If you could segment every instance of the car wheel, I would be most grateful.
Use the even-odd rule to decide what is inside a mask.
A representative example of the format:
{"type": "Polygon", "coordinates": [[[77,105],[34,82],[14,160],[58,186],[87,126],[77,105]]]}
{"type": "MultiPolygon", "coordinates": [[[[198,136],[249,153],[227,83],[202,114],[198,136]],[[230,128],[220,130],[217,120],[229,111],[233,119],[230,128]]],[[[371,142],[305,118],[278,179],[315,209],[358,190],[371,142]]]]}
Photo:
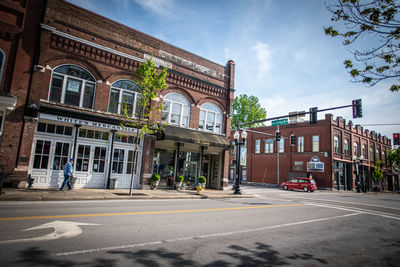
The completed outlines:
{"type": "Polygon", "coordinates": [[[282,188],[285,190],[288,190],[288,187],[286,185],[282,188]]]}
{"type": "Polygon", "coordinates": [[[309,190],[312,192],[314,192],[314,190],[309,190]]]}
{"type": "Polygon", "coordinates": [[[307,187],[303,187],[303,191],[306,192],[310,191],[309,190],[307,187]]]}

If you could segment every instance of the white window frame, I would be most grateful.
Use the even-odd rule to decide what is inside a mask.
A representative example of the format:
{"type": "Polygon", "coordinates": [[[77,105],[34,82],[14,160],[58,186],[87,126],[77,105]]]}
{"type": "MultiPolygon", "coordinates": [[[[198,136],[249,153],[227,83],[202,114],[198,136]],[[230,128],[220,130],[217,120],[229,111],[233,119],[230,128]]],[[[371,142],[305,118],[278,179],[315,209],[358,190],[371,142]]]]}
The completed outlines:
{"type": "Polygon", "coordinates": [[[319,135],[313,135],[312,138],[312,152],[319,152],[320,149],[319,144],[319,135]]]}
{"type": "Polygon", "coordinates": [[[349,146],[349,142],[346,138],[344,141],[344,154],[347,156],[351,155],[350,154],[349,146]]]}
{"type": "Polygon", "coordinates": [[[353,150],[354,156],[359,156],[359,146],[357,142],[353,142],[353,150]]]}
{"type": "Polygon", "coordinates": [[[340,140],[338,136],[334,136],[334,151],[335,153],[340,154],[340,145],[339,140],[340,140]]]}
{"type": "Polygon", "coordinates": [[[261,140],[260,139],[256,139],[255,142],[255,153],[258,154],[260,153],[261,140]]]}
{"type": "Polygon", "coordinates": [[[297,152],[304,152],[304,136],[298,136],[297,145],[297,152]]]}
{"type": "Polygon", "coordinates": [[[285,141],[282,137],[278,143],[277,141],[278,149],[279,153],[284,153],[284,148],[285,144],[284,140],[285,141]]]}
{"type": "Polygon", "coordinates": [[[271,154],[269,153],[274,153],[274,140],[272,139],[266,139],[265,142],[264,153],[271,154]]]}
{"type": "Polygon", "coordinates": [[[86,69],[78,65],[72,64],[64,64],[59,66],[58,66],[53,69],[50,84],[48,96],[48,100],[51,101],[56,101],[54,100],[50,100],[50,97],[52,90],[53,79],[55,75],[64,77],[62,79],[62,81],[60,103],[65,104],[65,98],[67,87],[68,78],[75,80],[79,80],[81,83],[80,89],[81,89],[80,93],[79,102],[79,107],[87,108],[92,109],[94,108],[94,104],[96,93],[97,82],[93,75],[86,69]],[[56,72],[57,68],[63,67],[64,66],[73,66],[84,70],[90,74],[90,75],[93,79],[93,81],[87,80],[77,77],[68,75],[69,74],[60,73],[56,72]],[[91,105],[91,107],[84,107],[83,104],[85,93],[85,91],[86,83],[91,84],[93,84],[93,97],[91,105]]]}
{"type": "Polygon", "coordinates": [[[126,81],[131,82],[135,85],[135,82],[131,80],[125,79],[119,79],[121,80],[114,81],[110,86],[109,96],[108,107],[108,112],[115,114],[124,115],[122,108],[123,99],[123,95],[124,91],[126,93],[133,94],[134,99],[132,105],[132,116],[130,117],[136,117],[135,113],[137,112],[137,106],[139,98],[142,95],[138,91],[126,89],[121,88],[113,86],[114,85],[118,82],[121,81],[126,81]],[[113,90],[118,90],[119,94],[117,106],[117,113],[110,111],[110,107],[111,95],[113,90]]]}
{"type": "Polygon", "coordinates": [[[199,124],[198,129],[203,131],[207,131],[221,134],[222,130],[223,118],[223,114],[220,108],[215,104],[208,102],[203,104],[200,108],[199,119],[199,124]],[[207,128],[207,124],[208,120],[207,119],[210,114],[214,118],[213,123],[212,130],[208,130],[207,128]],[[211,105],[215,110],[206,107],[204,106],[211,105]],[[204,113],[204,120],[201,120],[201,114],[204,113]],[[219,114],[220,121],[219,122],[217,120],[219,114]],[[219,131],[217,128],[218,123],[219,123],[219,131]],[[201,122],[203,122],[203,124],[201,127],[201,122]]]}
{"type": "MultiPolygon", "coordinates": [[[[166,95],[163,100],[164,106],[165,108],[165,103],[169,101],[169,105],[168,110],[164,110],[163,113],[165,113],[161,116],[164,117],[163,115],[167,112],[167,116],[166,120],[167,124],[183,126],[184,127],[189,127],[190,123],[190,103],[186,98],[184,95],[174,92],[173,92],[166,95]],[[178,123],[172,123],[171,121],[172,109],[174,104],[177,105],[181,105],[180,110],[178,123]],[[186,103],[184,103],[170,99],[167,99],[167,97],[173,97],[174,94],[179,95],[186,100],[186,103]],[[182,125],[183,117],[187,117],[187,123],[182,125]],[[185,106],[187,109],[188,114],[184,114],[185,106]]],[[[178,116],[178,113],[174,114],[178,116]]]]}
{"type": "Polygon", "coordinates": [[[368,159],[367,151],[366,144],[363,144],[362,147],[362,154],[366,160],[367,159],[368,159]]]}

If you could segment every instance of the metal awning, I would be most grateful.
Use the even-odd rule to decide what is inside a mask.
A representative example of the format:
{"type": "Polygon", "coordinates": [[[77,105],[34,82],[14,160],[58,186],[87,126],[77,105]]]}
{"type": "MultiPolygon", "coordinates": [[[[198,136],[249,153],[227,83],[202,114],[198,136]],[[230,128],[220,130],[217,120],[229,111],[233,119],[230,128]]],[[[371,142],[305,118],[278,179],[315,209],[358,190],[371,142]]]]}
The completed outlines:
{"type": "Polygon", "coordinates": [[[218,147],[226,149],[229,149],[231,145],[229,140],[226,136],[216,134],[199,131],[186,128],[177,127],[168,125],[157,138],[159,140],[167,140],[185,143],[191,143],[196,144],[200,146],[205,146],[218,147]]]}

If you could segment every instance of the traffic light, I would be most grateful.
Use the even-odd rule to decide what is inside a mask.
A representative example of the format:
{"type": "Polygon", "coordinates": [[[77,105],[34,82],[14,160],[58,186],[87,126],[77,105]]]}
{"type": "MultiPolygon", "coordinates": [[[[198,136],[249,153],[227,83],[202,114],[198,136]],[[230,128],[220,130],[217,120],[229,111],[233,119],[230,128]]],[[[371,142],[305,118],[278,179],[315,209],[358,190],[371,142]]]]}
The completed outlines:
{"type": "Polygon", "coordinates": [[[358,100],[353,100],[352,103],[353,114],[353,118],[362,118],[362,100],[360,99],[356,99],[358,100]]]}
{"type": "Polygon", "coordinates": [[[279,142],[281,137],[281,133],[278,131],[276,131],[275,136],[275,137],[276,142],[279,142]]]}
{"type": "Polygon", "coordinates": [[[393,133],[393,145],[400,145],[400,140],[399,133],[393,133]]]}
{"type": "Polygon", "coordinates": [[[313,107],[311,108],[310,109],[310,124],[313,124],[317,123],[317,115],[318,107],[313,107]]]}
{"type": "Polygon", "coordinates": [[[295,145],[295,136],[292,134],[290,137],[290,145],[293,146],[295,145]]]}

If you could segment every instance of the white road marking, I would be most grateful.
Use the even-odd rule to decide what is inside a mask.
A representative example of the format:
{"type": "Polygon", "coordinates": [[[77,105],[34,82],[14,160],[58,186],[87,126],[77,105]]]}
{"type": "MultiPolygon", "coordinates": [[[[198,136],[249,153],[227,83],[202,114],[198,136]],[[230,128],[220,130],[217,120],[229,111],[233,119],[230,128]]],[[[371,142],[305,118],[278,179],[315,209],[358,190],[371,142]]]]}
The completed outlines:
{"type": "Polygon", "coordinates": [[[24,231],[36,230],[39,229],[54,228],[54,231],[52,233],[42,236],[33,238],[21,239],[12,240],[0,241],[0,244],[20,243],[22,242],[45,241],[53,240],[63,238],[71,238],[79,235],[84,231],[78,225],[97,225],[99,224],[85,223],[66,221],[54,221],[52,222],[46,223],[38,226],[23,230],[24,231]]]}
{"type": "Polygon", "coordinates": [[[317,200],[322,201],[333,202],[349,204],[354,204],[358,205],[371,206],[375,207],[391,209],[396,210],[400,210],[400,208],[391,207],[379,205],[362,203],[356,202],[352,202],[336,200],[332,200],[315,198],[311,198],[296,196],[285,194],[286,195],[280,194],[279,196],[292,198],[296,198],[308,200],[317,200]]]}
{"type": "Polygon", "coordinates": [[[384,218],[388,218],[398,220],[400,220],[400,217],[398,217],[393,214],[376,211],[372,211],[360,208],[349,207],[345,206],[341,206],[328,204],[310,203],[306,203],[306,205],[316,206],[320,207],[329,208],[347,211],[354,212],[358,212],[363,214],[367,214],[384,217],[384,218]]]}
{"type": "Polygon", "coordinates": [[[64,252],[55,253],[54,256],[67,256],[71,255],[92,253],[104,251],[114,250],[121,249],[134,248],[152,245],[157,245],[161,244],[165,242],[170,242],[168,243],[190,240],[202,239],[215,237],[232,235],[252,232],[269,230],[278,228],[291,226],[324,221],[338,219],[358,215],[362,213],[356,211],[355,213],[323,218],[304,221],[282,224],[257,228],[242,230],[227,232],[211,234],[197,236],[193,236],[171,239],[149,242],[116,246],[92,249],[64,252]]]}

